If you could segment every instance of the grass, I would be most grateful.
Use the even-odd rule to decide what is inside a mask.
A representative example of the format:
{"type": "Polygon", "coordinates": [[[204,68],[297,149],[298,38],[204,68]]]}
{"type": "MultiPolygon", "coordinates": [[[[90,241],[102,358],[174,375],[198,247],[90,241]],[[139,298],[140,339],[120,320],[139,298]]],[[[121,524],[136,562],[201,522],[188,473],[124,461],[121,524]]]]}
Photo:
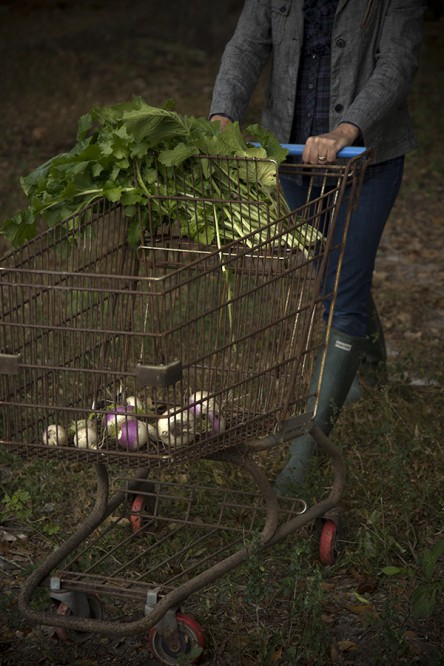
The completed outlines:
{"type": "MultiPolygon", "coordinates": [[[[439,580],[443,570],[439,558],[427,581],[421,564],[425,552],[443,540],[442,463],[443,452],[441,425],[432,415],[442,412],[442,392],[434,387],[418,388],[398,381],[383,391],[370,392],[366,401],[347,407],[334,430],[334,441],[344,443],[349,478],[343,504],[347,515],[347,546],[341,559],[328,570],[318,564],[318,534],[308,527],[264,553],[253,545],[250,560],[228,576],[214,581],[205,592],[192,595],[185,605],[185,611],[194,615],[210,634],[206,656],[208,664],[315,664],[348,663],[383,664],[395,659],[398,664],[411,664],[413,658],[429,659],[434,664],[442,630],[439,580]],[[415,589],[427,582],[424,593],[427,602],[436,596],[435,605],[429,604],[422,616],[413,617],[415,589]],[[365,649],[371,641],[373,661],[365,662],[365,649]]],[[[2,469],[15,469],[14,476],[1,484],[7,494],[1,506],[4,528],[22,523],[33,549],[33,562],[66,538],[94,500],[94,480],[90,470],[39,461],[20,464],[16,458],[2,453],[2,469]]],[[[165,476],[186,483],[239,484],[238,474],[225,465],[202,461],[168,472],[165,476]]],[[[329,482],[328,464],[315,473],[311,499],[316,502],[329,482]]],[[[206,516],[205,498],[195,508],[206,516]]],[[[113,532],[108,536],[107,547],[112,548],[113,532]]],[[[17,578],[30,572],[28,566],[17,578]]],[[[173,542],[165,546],[165,556],[173,542]]],[[[21,626],[14,611],[15,624],[21,626]]]]}

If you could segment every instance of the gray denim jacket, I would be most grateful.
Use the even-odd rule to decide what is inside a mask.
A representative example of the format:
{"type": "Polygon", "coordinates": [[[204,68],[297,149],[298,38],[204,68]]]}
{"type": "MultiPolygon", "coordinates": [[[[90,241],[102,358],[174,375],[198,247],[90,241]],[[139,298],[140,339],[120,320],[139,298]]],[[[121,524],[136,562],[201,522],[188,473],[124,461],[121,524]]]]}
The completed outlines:
{"type": "MultiPolygon", "coordinates": [[[[407,107],[407,99],[417,67],[421,41],[424,0],[340,0],[336,14],[332,36],[331,73],[330,129],[334,128],[341,122],[351,122],[360,128],[365,146],[373,148],[375,163],[410,152],[416,145],[407,107]]],[[[225,48],[214,88],[210,114],[223,113],[242,123],[249,103],[264,68],[270,59],[270,71],[261,123],[270,130],[284,143],[289,141],[295,104],[296,86],[303,35],[303,0],[246,0],[234,34],[225,48]]]]}

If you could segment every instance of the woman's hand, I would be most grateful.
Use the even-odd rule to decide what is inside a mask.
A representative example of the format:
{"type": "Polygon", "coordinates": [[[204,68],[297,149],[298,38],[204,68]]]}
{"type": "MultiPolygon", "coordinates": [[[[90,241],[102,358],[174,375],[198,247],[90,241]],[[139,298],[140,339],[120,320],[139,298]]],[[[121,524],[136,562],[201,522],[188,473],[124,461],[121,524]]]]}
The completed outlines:
{"type": "Polygon", "coordinates": [[[325,163],[334,163],[337,153],[344,147],[352,145],[360,134],[359,128],[354,125],[346,123],[342,123],[330,132],[321,135],[309,137],[305,145],[302,155],[303,162],[314,165],[321,165],[325,163]]]}
{"type": "Polygon", "coordinates": [[[215,114],[211,116],[210,120],[213,121],[217,121],[221,124],[220,125],[222,131],[226,126],[232,122],[228,117],[215,114]]]}

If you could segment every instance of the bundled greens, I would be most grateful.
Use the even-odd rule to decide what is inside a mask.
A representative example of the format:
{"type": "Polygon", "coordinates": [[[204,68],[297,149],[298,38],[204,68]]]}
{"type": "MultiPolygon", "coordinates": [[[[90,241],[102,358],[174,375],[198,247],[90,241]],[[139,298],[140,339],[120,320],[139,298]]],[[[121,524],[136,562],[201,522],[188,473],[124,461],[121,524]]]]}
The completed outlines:
{"type": "MultiPolygon", "coordinates": [[[[170,101],[162,108],[151,107],[139,97],[130,102],[93,109],[79,120],[76,142],[72,150],[54,157],[20,180],[29,206],[4,222],[1,233],[16,247],[35,235],[39,220],[43,219],[47,225],[52,226],[80,212],[85,206],[102,197],[113,203],[120,203],[130,220],[129,239],[134,244],[140,236],[139,221],[147,223],[147,217],[138,217],[136,213],[147,209],[147,203],[157,202],[159,226],[163,218],[162,202],[173,196],[177,221],[182,221],[193,240],[220,243],[247,237],[257,231],[260,241],[264,225],[289,213],[283,197],[278,194],[277,169],[288,153],[270,132],[255,124],[246,129],[261,146],[247,144],[237,122],[221,131],[219,123],[176,113],[170,101]],[[233,157],[233,164],[226,160],[224,169],[219,164],[216,179],[211,160],[202,159],[200,166],[205,171],[196,176],[195,155],[233,157]],[[266,205],[266,220],[262,216],[260,207],[244,203],[253,200],[266,205]],[[200,206],[188,207],[186,197],[198,198],[200,206]],[[218,208],[207,209],[216,196],[220,203],[218,208]],[[177,197],[179,181],[183,198],[177,197]],[[234,191],[237,203],[232,202],[234,191]]],[[[319,238],[309,225],[301,225],[285,238],[287,245],[307,252],[319,238]]],[[[171,200],[167,207],[171,216],[171,200]]]]}

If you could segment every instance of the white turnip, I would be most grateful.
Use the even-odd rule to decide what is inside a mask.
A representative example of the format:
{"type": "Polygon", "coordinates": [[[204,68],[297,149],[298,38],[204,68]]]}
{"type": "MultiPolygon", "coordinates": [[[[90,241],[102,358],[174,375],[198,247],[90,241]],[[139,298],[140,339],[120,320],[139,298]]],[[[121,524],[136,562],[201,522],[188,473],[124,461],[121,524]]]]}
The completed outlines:
{"type": "Polygon", "coordinates": [[[180,407],[173,407],[164,412],[158,422],[157,428],[159,437],[164,444],[175,446],[182,446],[188,444],[193,441],[195,432],[195,420],[193,415],[189,410],[180,411],[180,407]]]}
{"type": "Polygon", "coordinates": [[[50,424],[46,429],[43,434],[43,444],[52,446],[56,445],[63,446],[67,444],[67,434],[65,430],[62,426],[54,424],[50,424]]]}
{"type": "Polygon", "coordinates": [[[94,450],[98,448],[97,439],[97,433],[95,427],[91,424],[88,423],[86,427],[82,427],[76,430],[73,438],[74,446],[78,448],[85,449],[94,449],[94,450]]]}
{"type": "Polygon", "coordinates": [[[155,442],[159,441],[159,435],[157,427],[153,424],[148,422],[147,424],[148,432],[149,439],[153,440],[155,442]]]}
{"type": "Polygon", "coordinates": [[[147,413],[147,402],[143,399],[137,396],[132,395],[126,398],[126,405],[130,408],[134,409],[137,413],[147,413]]]}

